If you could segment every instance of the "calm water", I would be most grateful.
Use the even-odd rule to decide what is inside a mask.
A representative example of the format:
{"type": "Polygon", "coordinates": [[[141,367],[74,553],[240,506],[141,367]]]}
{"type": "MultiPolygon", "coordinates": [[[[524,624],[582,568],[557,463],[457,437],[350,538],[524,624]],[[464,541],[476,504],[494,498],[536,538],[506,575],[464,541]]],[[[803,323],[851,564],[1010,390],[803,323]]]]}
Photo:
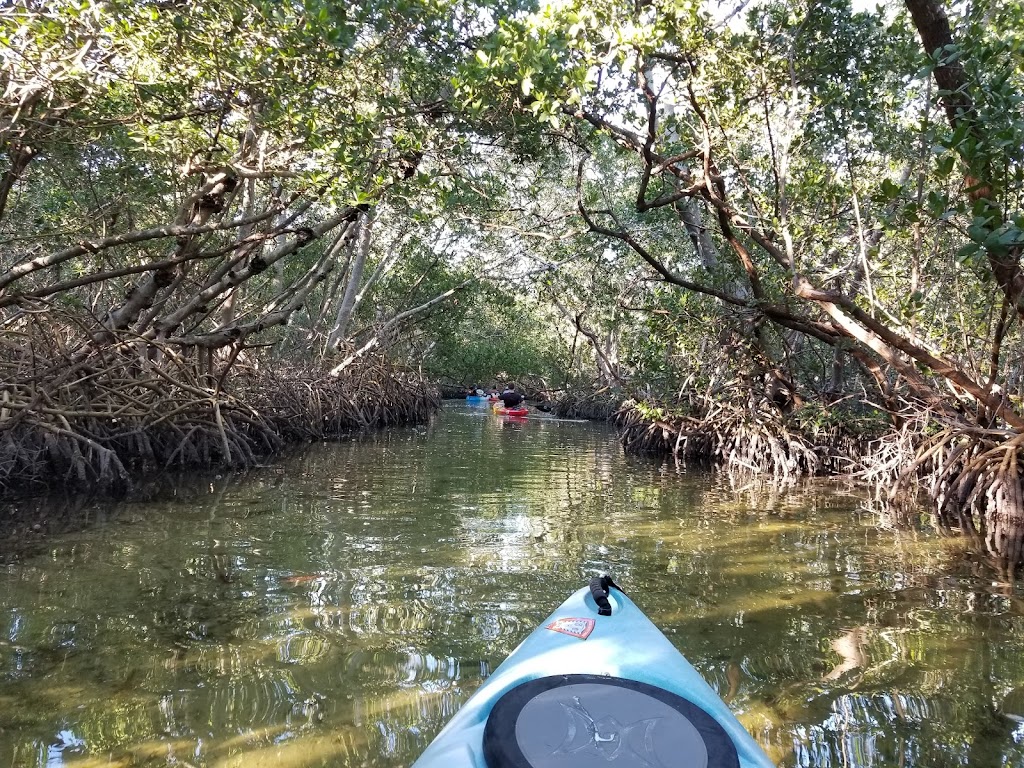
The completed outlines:
{"type": "Polygon", "coordinates": [[[1020,589],[994,582],[964,556],[955,542],[927,530],[883,528],[859,495],[833,488],[736,488],[718,476],[680,473],[655,461],[623,458],[611,432],[597,425],[533,420],[517,424],[458,406],[449,409],[429,428],[398,430],[359,441],[314,447],[295,458],[241,477],[182,483],[174,501],[94,509],[99,521],[79,533],[52,536],[34,552],[0,568],[0,766],[158,766],[205,767],[406,766],[514,646],[588,575],[609,570],[717,689],[770,755],[784,766],[1024,766],[1024,606],[1020,589]]]}

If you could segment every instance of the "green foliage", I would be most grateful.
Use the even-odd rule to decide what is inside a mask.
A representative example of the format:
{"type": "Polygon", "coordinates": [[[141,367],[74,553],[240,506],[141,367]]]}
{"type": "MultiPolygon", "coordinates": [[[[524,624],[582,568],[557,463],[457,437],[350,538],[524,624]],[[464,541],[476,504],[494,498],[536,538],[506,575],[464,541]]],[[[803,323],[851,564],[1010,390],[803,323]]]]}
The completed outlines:
{"type": "Polygon", "coordinates": [[[484,295],[477,295],[474,303],[466,305],[460,322],[442,328],[432,324],[438,342],[425,363],[425,370],[435,377],[465,385],[476,383],[482,386],[500,386],[509,381],[540,387],[558,385],[559,360],[558,345],[541,308],[495,291],[484,295]]]}
{"type": "MultiPolygon", "coordinates": [[[[742,351],[741,369],[768,370],[782,365],[804,390],[823,391],[835,384],[831,349],[792,330],[793,321],[830,325],[817,306],[793,301],[793,272],[809,276],[823,289],[853,296],[858,307],[922,349],[936,349],[976,376],[986,357],[973,344],[990,336],[993,321],[989,257],[1013,258],[1024,244],[1018,217],[1003,212],[1020,207],[1021,90],[1019,4],[966,6],[966,16],[954,20],[959,46],[937,55],[965,62],[978,117],[973,126],[950,129],[927,101],[944,95],[930,85],[916,32],[899,9],[853,12],[845,1],[806,4],[762,3],[751,6],[744,26],[711,24],[700,4],[658,2],[637,6],[579,1],[515,19],[484,40],[457,84],[468,104],[501,130],[547,126],[587,148],[580,201],[613,231],[629,232],[671,272],[712,292],[733,293],[746,310],[687,293],[687,300],[672,300],[673,292],[634,282],[645,266],[620,242],[606,239],[588,258],[595,265],[610,251],[615,265],[606,284],[597,285],[575,267],[573,280],[553,278],[557,293],[600,334],[615,327],[626,376],[665,393],[685,381],[710,381],[716,374],[710,357],[729,349],[742,351]],[[717,260],[695,251],[675,209],[638,210],[639,167],[649,147],[662,158],[693,151],[681,180],[656,173],[646,180],[648,201],[700,180],[707,169],[721,174],[735,216],[731,223],[758,274],[759,302],[749,303],[754,286],[731,245],[716,237],[717,260]],[[960,185],[962,167],[991,187],[989,204],[972,204],[968,197],[979,189],[960,185]],[[742,233],[749,225],[794,261],[789,267],[742,233]],[[784,308],[791,321],[773,328],[755,304],[784,308]],[[634,317],[610,310],[615,303],[639,308],[634,317]]],[[[701,209],[702,191],[694,195],[706,223],[717,215],[712,205],[701,209]]],[[[927,377],[942,378],[949,371],[924,369],[927,377]]],[[[839,378],[854,385],[848,363],[839,378]]]]}
{"type": "MultiPolygon", "coordinates": [[[[15,190],[0,217],[0,272],[79,242],[181,222],[191,215],[188,198],[215,173],[232,168],[241,181],[212,221],[225,221],[287,201],[286,210],[249,230],[228,226],[191,244],[205,255],[176,273],[174,289],[156,297],[133,331],[185,305],[204,285],[253,258],[239,243],[247,236],[259,239],[263,254],[354,204],[394,213],[374,236],[388,242],[404,238],[400,255],[358,307],[351,326],[354,344],[369,338],[389,319],[451,290],[456,293],[404,324],[389,341],[394,352],[454,378],[535,377],[562,385],[618,378],[630,388],[666,393],[778,368],[811,394],[830,388],[834,351],[804,330],[833,323],[820,306],[794,297],[794,275],[836,294],[921,348],[940,352],[980,381],[987,376],[995,311],[992,258],[1013,261],[1024,247],[1021,3],[982,3],[955,9],[956,46],[925,55],[903,10],[855,11],[843,0],[808,3],[760,2],[724,25],[699,1],[659,0],[641,5],[580,0],[551,4],[457,0],[366,0],[346,5],[323,0],[169,3],[60,1],[12,4],[0,27],[8,78],[0,166],[15,190]],[[929,76],[938,63],[957,61],[965,67],[974,112],[953,128],[943,120],[929,76]],[[609,230],[628,232],[670,273],[697,291],[666,284],[625,240],[591,234],[576,211],[578,201],[609,230]],[[720,179],[729,208],[727,238],[704,176],[720,179]],[[637,206],[641,184],[645,203],[690,188],[674,205],[637,206]],[[679,157],[674,177],[645,153],[679,157]],[[755,231],[793,262],[785,266],[753,237],[755,231]],[[34,154],[26,168],[16,168],[27,146],[34,154]]],[[[326,333],[350,266],[350,248],[318,273],[331,241],[325,235],[192,312],[181,332],[214,333],[227,295],[239,303],[235,316],[256,321],[304,290],[297,328],[274,332],[297,348],[326,333]]],[[[59,302],[102,317],[144,280],[130,270],[177,253],[171,237],[93,251],[20,278],[8,290],[31,292],[107,269],[119,276],[59,292],[59,302]]],[[[1019,328],[1011,328],[996,379],[1017,382],[1019,328]]],[[[866,379],[845,354],[838,343],[844,388],[860,392],[866,379]]],[[[375,244],[368,272],[386,259],[375,244]]]]}
{"type": "Polygon", "coordinates": [[[833,434],[843,434],[865,439],[877,438],[889,430],[889,419],[885,413],[876,408],[872,408],[848,401],[835,404],[828,404],[818,401],[807,401],[790,415],[790,419],[804,434],[818,437],[833,434]]]}
{"type": "MultiPolygon", "coordinates": [[[[489,3],[431,0],[340,5],[317,0],[283,3],[274,0],[177,3],[59,1],[45,4],[16,2],[0,20],[7,89],[0,110],[8,125],[0,141],[0,177],[17,192],[0,203],[0,238],[19,245],[0,254],[0,278],[7,277],[15,294],[61,295],[62,304],[90,306],[95,317],[117,312],[148,278],[138,266],[178,257],[191,265],[177,268],[169,287],[146,303],[155,310],[126,317],[139,334],[151,333],[151,325],[180,311],[189,323],[170,322],[170,332],[215,333],[230,327],[217,310],[227,300],[235,301],[234,318],[261,333],[263,315],[284,323],[309,292],[314,300],[333,264],[323,264],[333,226],[325,224],[346,206],[373,206],[389,196],[411,200],[438,187],[436,178],[420,171],[426,155],[437,145],[449,147],[445,76],[470,54],[465,44],[492,10],[489,3]],[[81,255],[23,275],[7,272],[25,258],[57,253],[84,238],[97,241],[165,226],[220,221],[224,226],[202,240],[139,237],[137,244],[91,246],[81,255]],[[198,205],[190,197],[220,172],[231,177],[226,191],[198,205]],[[259,260],[295,241],[299,245],[268,269],[259,260]],[[60,286],[72,276],[84,283],[71,296],[60,286]],[[200,289],[212,291],[210,303],[189,306],[200,289]],[[254,214],[266,214],[254,227],[233,223],[254,214]],[[224,279],[249,264],[256,266],[237,281],[224,279]]],[[[421,290],[445,284],[443,269],[422,284],[421,290]]]]}

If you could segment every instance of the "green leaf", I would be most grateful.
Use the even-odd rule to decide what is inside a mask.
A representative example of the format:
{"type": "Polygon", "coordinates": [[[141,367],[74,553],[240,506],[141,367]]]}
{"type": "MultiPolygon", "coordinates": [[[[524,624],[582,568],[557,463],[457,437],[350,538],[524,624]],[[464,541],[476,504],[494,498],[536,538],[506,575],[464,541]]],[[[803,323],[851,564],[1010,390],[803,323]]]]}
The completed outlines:
{"type": "Polygon", "coordinates": [[[980,246],[975,243],[969,243],[958,249],[955,255],[956,261],[961,264],[964,264],[977,255],[980,250],[980,246]]]}
{"type": "Polygon", "coordinates": [[[900,195],[902,191],[902,187],[889,179],[884,179],[880,186],[880,192],[883,200],[890,200],[894,199],[900,195]]]}

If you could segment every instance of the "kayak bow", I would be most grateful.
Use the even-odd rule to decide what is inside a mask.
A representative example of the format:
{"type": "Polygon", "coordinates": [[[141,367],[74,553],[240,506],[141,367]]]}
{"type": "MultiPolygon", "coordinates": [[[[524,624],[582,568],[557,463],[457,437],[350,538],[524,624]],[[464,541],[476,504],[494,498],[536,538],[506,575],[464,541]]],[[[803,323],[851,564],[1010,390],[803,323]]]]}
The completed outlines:
{"type": "Polygon", "coordinates": [[[606,765],[622,768],[771,768],[772,763],[711,687],[628,597],[604,576],[572,595],[506,659],[459,711],[414,764],[412,768],[584,768],[606,765]]]}

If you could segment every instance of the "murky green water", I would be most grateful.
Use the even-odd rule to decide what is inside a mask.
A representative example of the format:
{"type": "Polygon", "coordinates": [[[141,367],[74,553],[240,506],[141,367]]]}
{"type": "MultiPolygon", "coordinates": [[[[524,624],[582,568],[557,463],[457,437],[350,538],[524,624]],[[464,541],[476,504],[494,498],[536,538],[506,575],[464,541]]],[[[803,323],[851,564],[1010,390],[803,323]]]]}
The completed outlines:
{"type": "Polygon", "coordinates": [[[512,423],[462,407],[446,411],[431,428],[399,430],[354,442],[313,447],[301,456],[248,476],[181,484],[176,501],[94,511],[104,519],[80,532],[49,537],[42,548],[0,569],[0,766],[275,766],[406,766],[509,651],[589,574],[609,570],[722,695],[774,759],[787,766],[1016,766],[1024,764],[1024,606],[1019,589],[985,579],[953,542],[923,530],[881,529],[858,495],[833,489],[734,488],[714,475],[686,474],[647,460],[624,458],[608,429],[590,424],[535,421],[512,423]]]}

